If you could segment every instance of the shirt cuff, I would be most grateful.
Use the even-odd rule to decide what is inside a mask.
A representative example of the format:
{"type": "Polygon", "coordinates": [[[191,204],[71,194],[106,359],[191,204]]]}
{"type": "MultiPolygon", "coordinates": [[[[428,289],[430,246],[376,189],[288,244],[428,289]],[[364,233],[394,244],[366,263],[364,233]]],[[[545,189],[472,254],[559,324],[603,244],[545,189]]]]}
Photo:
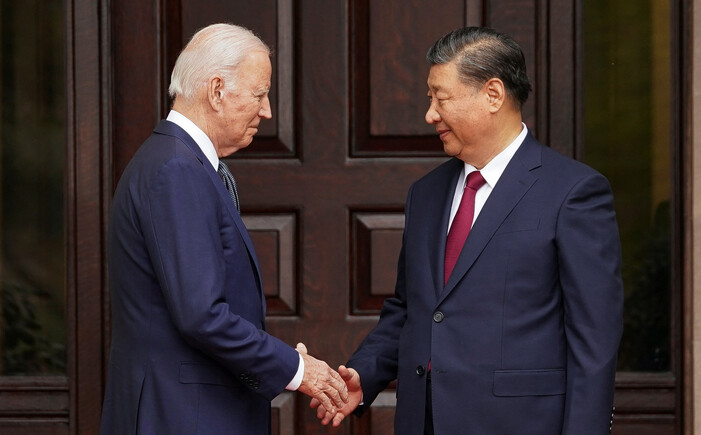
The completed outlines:
{"type": "Polygon", "coordinates": [[[296,391],[302,383],[304,372],[304,361],[300,353],[299,358],[299,362],[298,369],[295,375],[288,385],[287,384],[286,390],[292,391],[296,391]]]}

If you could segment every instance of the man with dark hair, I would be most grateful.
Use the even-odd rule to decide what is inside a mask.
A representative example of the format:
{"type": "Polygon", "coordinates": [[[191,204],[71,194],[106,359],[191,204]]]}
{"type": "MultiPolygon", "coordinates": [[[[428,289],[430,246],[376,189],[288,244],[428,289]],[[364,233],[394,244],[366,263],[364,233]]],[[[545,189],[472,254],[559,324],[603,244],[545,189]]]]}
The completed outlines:
{"type": "Polygon", "coordinates": [[[620,245],[611,189],[601,174],[538,143],[522,121],[521,108],[531,90],[522,51],[511,37],[486,28],[468,27],[453,31],[436,42],[426,55],[431,67],[427,83],[430,105],[424,120],[435,127],[451,159],[411,185],[406,202],[404,233],[394,297],[386,299],[379,321],[348,362],[338,370],[348,385],[350,401],[334,418],[313,399],[322,423],[337,425],[359,405],[356,413],[363,413],[390,381],[397,379],[395,433],[403,435],[419,434],[504,435],[604,434],[610,431],[617,349],[621,338],[623,293],[620,275],[620,245]]]}

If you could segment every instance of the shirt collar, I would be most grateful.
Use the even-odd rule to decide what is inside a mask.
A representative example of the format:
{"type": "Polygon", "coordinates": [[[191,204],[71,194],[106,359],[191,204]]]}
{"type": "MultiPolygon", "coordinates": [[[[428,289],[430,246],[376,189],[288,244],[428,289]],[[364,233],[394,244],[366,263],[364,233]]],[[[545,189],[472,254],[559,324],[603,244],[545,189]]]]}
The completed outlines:
{"type": "MultiPolygon", "coordinates": [[[[511,159],[525,139],[528,132],[528,129],[524,122],[522,124],[523,128],[519,135],[502,151],[480,170],[481,174],[492,190],[503,173],[511,159]]],[[[464,174],[462,183],[464,184],[464,180],[467,175],[477,169],[473,166],[466,163],[465,162],[463,170],[464,174]]]]}
{"type": "Polygon", "coordinates": [[[182,128],[195,141],[216,171],[218,169],[219,159],[217,155],[216,150],[210,138],[195,124],[185,116],[175,110],[171,110],[166,119],[182,128]]]}

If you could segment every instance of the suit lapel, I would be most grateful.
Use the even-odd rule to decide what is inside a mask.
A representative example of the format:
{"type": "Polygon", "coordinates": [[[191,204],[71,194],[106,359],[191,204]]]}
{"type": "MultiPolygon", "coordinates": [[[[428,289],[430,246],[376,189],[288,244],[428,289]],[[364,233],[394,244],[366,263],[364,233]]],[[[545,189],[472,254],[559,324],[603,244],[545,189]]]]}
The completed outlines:
{"type": "Polygon", "coordinates": [[[261,274],[258,261],[253,244],[246,228],[223,182],[195,141],[181,128],[175,124],[166,120],[162,120],[156,127],[154,131],[158,133],[173,136],[181,139],[199,160],[202,164],[218,192],[220,196],[225,198],[224,202],[246,246],[249,255],[255,267],[257,281],[263,300],[263,307],[265,307],[265,298],[263,294],[261,274]]]}
{"type": "MultiPolygon", "coordinates": [[[[442,302],[469,270],[503,222],[525,194],[538,179],[531,171],[541,165],[541,154],[540,145],[529,133],[525,140],[507,166],[482,209],[471,230],[449,280],[440,294],[438,303],[442,302]]],[[[445,246],[445,234],[441,245],[445,246]]]]}

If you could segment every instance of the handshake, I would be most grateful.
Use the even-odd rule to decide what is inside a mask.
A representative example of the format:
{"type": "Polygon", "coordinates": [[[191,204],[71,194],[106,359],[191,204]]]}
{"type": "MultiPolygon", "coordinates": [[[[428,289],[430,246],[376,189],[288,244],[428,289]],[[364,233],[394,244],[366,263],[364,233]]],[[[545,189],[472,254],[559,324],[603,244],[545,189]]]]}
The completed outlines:
{"type": "Polygon", "coordinates": [[[362,391],[359,374],[353,369],[341,365],[337,371],[333,370],[328,364],[309,355],[306,346],[302,343],[298,343],[296,349],[304,360],[304,375],[298,391],[312,397],[310,408],[316,408],[318,417],[324,426],[331,422],[335,428],[358,406],[362,399],[362,391]]]}

